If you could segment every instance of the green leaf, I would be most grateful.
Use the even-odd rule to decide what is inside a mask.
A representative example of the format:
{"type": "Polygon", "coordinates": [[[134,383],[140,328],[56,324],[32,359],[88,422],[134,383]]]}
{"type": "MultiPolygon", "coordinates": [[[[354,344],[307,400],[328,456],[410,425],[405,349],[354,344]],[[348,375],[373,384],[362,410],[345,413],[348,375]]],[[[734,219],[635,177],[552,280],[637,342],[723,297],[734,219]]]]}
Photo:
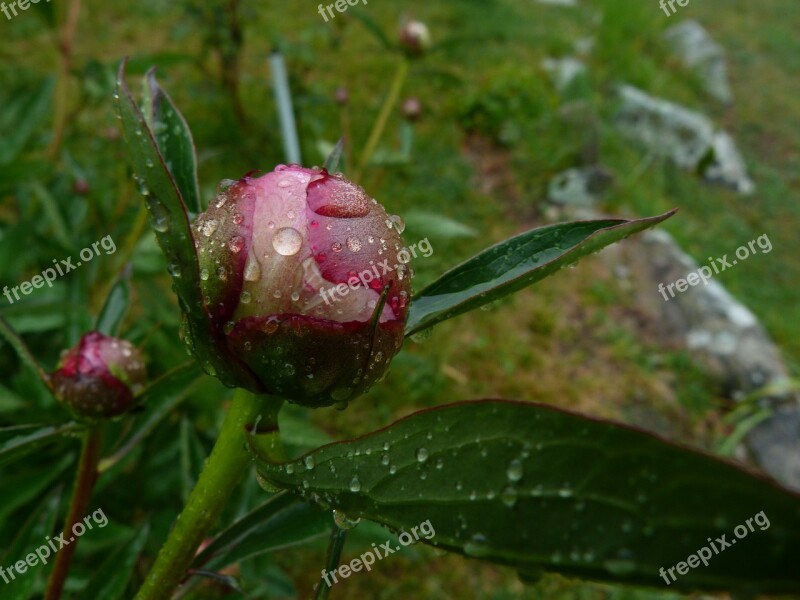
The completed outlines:
{"type": "Polygon", "coordinates": [[[261,554],[301,544],[327,534],[333,523],[330,512],[323,512],[291,495],[284,493],[274,496],[218,534],[214,539],[196,558],[194,564],[195,568],[220,569],[230,564],[261,554]]]}
{"type": "Polygon", "coordinates": [[[94,328],[101,333],[112,336],[117,335],[121,323],[130,305],[130,295],[131,291],[130,284],[129,273],[122,273],[112,288],[98,317],[94,328]]]}
{"type": "Polygon", "coordinates": [[[35,131],[50,115],[50,104],[55,82],[54,77],[46,77],[36,89],[26,90],[17,90],[10,96],[3,97],[3,110],[0,116],[0,138],[3,142],[0,146],[0,165],[8,164],[16,158],[23,150],[30,137],[35,131]]]}
{"type": "Polygon", "coordinates": [[[4,318],[0,316],[0,337],[4,338],[13,348],[23,363],[34,372],[45,385],[49,388],[49,379],[47,375],[38,363],[22,339],[4,318]]]}
{"type": "Polygon", "coordinates": [[[707,538],[736,539],[733,529],[750,521],[753,531],[709,560],[708,566],[692,569],[671,584],[674,589],[753,589],[760,592],[800,591],[800,497],[729,462],[667,442],[649,433],[536,404],[491,400],[455,404],[414,414],[385,429],[352,441],[328,445],[286,466],[260,462],[259,473],[272,484],[321,499],[351,517],[363,517],[405,532],[428,523],[420,532],[436,531],[426,543],[465,555],[515,567],[527,580],[546,570],[597,580],[664,586],[659,569],[672,567],[708,544],[707,538]]]}
{"type": "Polygon", "coordinates": [[[128,582],[134,572],[137,559],[143,548],[149,533],[149,527],[146,523],[130,542],[113,553],[97,568],[94,575],[79,597],[86,600],[95,600],[101,598],[105,600],[115,600],[123,597],[128,582]]]}
{"type": "Polygon", "coordinates": [[[333,173],[338,171],[344,149],[344,138],[340,138],[335,146],[331,150],[325,161],[323,166],[328,172],[333,173]]]}
{"type": "Polygon", "coordinates": [[[569,222],[534,229],[504,241],[483,251],[472,258],[450,270],[415,296],[411,305],[405,335],[411,335],[522,289],[550,275],[585,256],[622,239],[660,223],[675,214],[674,210],[656,217],[634,220],[613,219],[569,222]]]}
{"type": "Polygon", "coordinates": [[[437,239],[451,239],[477,237],[478,232],[474,229],[457,221],[436,213],[416,210],[411,210],[403,215],[407,228],[412,229],[416,232],[420,232],[427,236],[437,239]]]}
{"type": "Polygon", "coordinates": [[[42,556],[46,562],[54,560],[51,549],[43,545],[45,541],[45,537],[53,532],[60,498],[60,492],[49,496],[38,507],[33,510],[3,557],[3,565],[12,565],[20,560],[24,560],[29,554],[34,553],[39,549],[39,554],[33,567],[29,566],[27,572],[21,576],[17,573],[16,577],[3,586],[3,600],[28,600],[33,596],[32,592],[37,579],[37,573],[41,574],[45,568],[40,560],[42,556]]]}
{"type": "Polygon", "coordinates": [[[112,455],[102,460],[98,467],[98,471],[102,473],[108,470],[118,463],[142,442],[175,408],[179,403],[191,393],[193,386],[199,379],[201,375],[199,367],[195,361],[190,361],[168,372],[152,383],[137,397],[137,402],[145,408],[145,414],[133,427],[129,436],[112,455]]]}
{"type": "Polygon", "coordinates": [[[23,506],[27,506],[32,502],[59,477],[65,469],[73,464],[74,456],[67,456],[55,464],[50,463],[38,468],[29,466],[26,470],[3,476],[3,487],[4,493],[0,495],[0,523],[5,522],[9,515],[23,506]]]}
{"type": "Polygon", "coordinates": [[[202,212],[197,172],[197,161],[195,147],[189,126],[186,121],[169,96],[158,83],[155,77],[155,67],[148,71],[146,78],[150,92],[151,110],[156,143],[189,210],[194,213],[202,212]]]}
{"type": "Polygon", "coordinates": [[[377,21],[370,16],[367,12],[359,10],[350,10],[349,15],[360,21],[379,43],[384,49],[391,50],[398,50],[398,45],[393,42],[377,21]]]}
{"type": "Polygon", "coordinates": [[[115,93],[131,164],[146,192],[145,199],[159,244],[166,257],[168,266],[187,321],[187,335],[194,352],[202,364],[221,364],[211,333],[200,290],[199,268],[185,202],[158,148],[157,144],[124,80],[125,61],[120,65],[115,93]]]}
{"type": "Polygon", "coordinates": [[[57,202],[50,192],[38,181],[34,181],[31,185],[33,191],[40,201],[42,206],[44,215],[50,223],[55,240],[65,249],[68,250],[74,246],[67,231],[67,226],[58,207],[57,202]]]}
{"type": "Polygon", "coordinates": [[[63,425],[55,426],[29,425],[0,428],[0,465],[4,465],[17,460],[26,455],[50,444],[57,442],[67,435],[71,435],[80,431],[84,427],[76,423],[68,423],[63,425]]]}

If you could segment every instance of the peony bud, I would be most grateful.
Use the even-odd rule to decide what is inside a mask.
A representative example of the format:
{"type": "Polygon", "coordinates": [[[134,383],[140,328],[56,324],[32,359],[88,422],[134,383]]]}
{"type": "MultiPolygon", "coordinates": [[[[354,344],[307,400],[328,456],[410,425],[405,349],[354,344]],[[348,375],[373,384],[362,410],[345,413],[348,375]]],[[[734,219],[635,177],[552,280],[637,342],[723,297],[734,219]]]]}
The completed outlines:
{"type": "Polygon", "coordinates": [[[410,54],[416,56],[424,54],[432,45],[432,39],[427,25],[419,21],[410,20],[405,22],[402,27],[400,33],[400,45],[410,54]]]}
{"type": "Polygon", "coordinates": [[[422,106],[420,100],[416,97],[409,97],[404,102],[402,106],[402,111],[405,118],[411,121],[415,121],[418,120],[422,113],[422,106]]]}
{"type": "Polygon", "coordinates": [[[84,335],[78,344],[63,355],[57,369],[50,377],[55,396],[78,416],[86,418],[108,418],[122,414],[133,407],[135,394],[141,389],[146,381],[146,372],[140,352],[128,341],[106,336],[98,332],[91,332],[84,335]]]}
{"type": "Polygon", "coordinates": [[[409,268],[396,258],[402,248],[401,225],[358,186],[323,169],[308,169],[297,166],[281,166],[259,178],[248,177],[221,186],[217,198],[194,224],[202,291],[213,337],[227,373],[247,371],[249,376],[236,379],[235,384],[257,393],[271,393],[313,407],[343,403],[363,393],[385,373],[389,363],[401,347],[410,291],[409,268]]]}
{"type": "Polygon", "coordinates": [[[343,106],[347,104],[349,100],[349,93],[346,87],[340,87],[335,91],[334,98],[338,104],[343,106]]]}

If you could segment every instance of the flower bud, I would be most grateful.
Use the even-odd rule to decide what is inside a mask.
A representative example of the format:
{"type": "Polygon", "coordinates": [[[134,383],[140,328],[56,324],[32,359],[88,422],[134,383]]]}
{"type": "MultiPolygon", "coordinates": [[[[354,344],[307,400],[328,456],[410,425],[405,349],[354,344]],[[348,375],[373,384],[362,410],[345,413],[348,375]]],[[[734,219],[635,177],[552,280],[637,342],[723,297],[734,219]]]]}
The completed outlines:
{"type": "Polygon", "coordinates": [[[248,177],[221,185],[217,198],[195,223],[202,292],[213,335],[227,374],[245,369],[251,377],[241,377],[235,383],[254,392],[275,394],[304,405],[317,407],[346,402],[364,392],[385,373],[390,361],[401,347],[410,291],[409,267],[397,258],[402,246],[400,218],[390,219],[383,207],[367,195],[362,188],[325,170],[283,165],[258,178],[248,177]]]}
{"type": "Polygon", "coordinates": [[[417,56],[424,54],[432,46],[432,39],[428,27],[423,22],[412,20],[404,22],[400,32],[400,44],[410,55],[417,56]]]}
{"type": "Polygon", "coordinates": [[[128,341],[106,336],[96,331],[85,334],[77,345],[63,354],[56,371],[51,375],[50,379],[56,398],[69,407],[76,416],[87,418],[110,418],[128,411],[133,407],[135,394],[139,392],[146,381],[146,371],[140,352],[128,341]]]}
{"type": "Polygon", "coordinates": [[[418,120],[422,113],[422,106],[420,100],[416,97],[409,97],[403,102],[402,109],[404,117],[410,121],[414,121],[418,120]]]}
{"type": "Polygon", "coordinates": [[[349,100],[349,93],[346,87],[340,87],[335,91],[334,98],[338,104],[343,106],[347,104],[349,100]]]}

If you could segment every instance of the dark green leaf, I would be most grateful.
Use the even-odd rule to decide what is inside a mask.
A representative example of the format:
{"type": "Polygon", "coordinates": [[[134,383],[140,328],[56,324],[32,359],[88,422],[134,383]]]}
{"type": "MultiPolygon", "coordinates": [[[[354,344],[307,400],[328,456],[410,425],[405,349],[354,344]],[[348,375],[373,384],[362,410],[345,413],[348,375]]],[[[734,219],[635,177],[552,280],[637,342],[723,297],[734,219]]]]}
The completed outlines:
{"type": "Polygon", "coordinates": [[[686,589],[752,589],[762,592],[800,591],[800,497],[721,459],[669,443],[642,431],[573,414],[542,405],[505,401],[478,401],[451,405],[414,414],[385,429],[356,440],[328,445],[287,466],[260,464],[260,474],[276,486],[290,488],[307,497],[321,498],[350,517],[363,517],[405,532],[427,521],[435,533],[428,543],[462,554],[516,567],[528,579],[543,571],[555,571],[591,579],[663,586],[659,569],[672,567],[722,535],[735,540],[733,530],[750,520],[754,530],[703,565],[678,578],[672,587],[686,589]]]}
{"type": "Polygon", "coordinates": [[[0,138],[3,142],[0,146],[0,165],[8,164],[16,158],[23,150],[30,137],[34,132],[50,115],[50,105],[55,81],[53,77],[48,77],[35,89],[18,91],[11,97],[5,96],[3,110],[0,116],[0,138]]]}
{"type": "Polygon", "coordinates": [[[76,423],[69,423],[64,425],[54,426],[30,425],[9,427],[0,429],[0,465],[8,464],[20,458],[45,446],[61,440],[64,436],[74,434],[82,429],[82,426],[76,423]]]}
{"type": "Polygon", "coordinates": [[[218,569],[253,556],[300,544],[327,534],[333,523],[330,512],[323,512],[289,494],[284,493],[272,497],[217,535],[214,539],[196,558],[194,564],[196,568],[218,569]]]}
{"type": "Polygon", "coordinates": [[[190,129],[186,121],[169,96],[158,83],[155,77],[155,68],[147,72],[147,83],[150,90],[150,94],[153,129],[158,147],[189,210],[195,214],[202,211],[197,174],[197,162],[195,148],[190,129]]]}
{"type": "Polygon", "coordinates": [[[137,559],[147,539],[149,528],[145,523],[134,538],[129,543],[110,555],[102,564],[97,567],[92,578],[78,598],[87,600],[115,600],[123,597],[127,584],[133,573],[137,559]]]}
{"type": "Polygon", "coordinates": [[[130,302],[130,282],[128,273],[123,273],[119,278],[112,288],[98,317],[96,322],[95,329],[103,334],[112,336],[117,335],[120,325],[128,309],[130,302]]]}
{"type": "Polygon", "coordinates": [[[24,560],[29,554],[34,553],[37,557],[33,567],[29,567],[27,572],[21,576],[17,573],[16,577],[3,586],[3,592],[2,596],[4,600],[28,600],[33,596],[32,592],[37,579],[37,573],[41,574],[47,568],[41,563],[42,558],[46,561],[53,561],[54,557],[49,547],[43,545],[45,541],[45,537],[53,532],[60,498],[60,492],[51,495],[44,500],[41,505],[33,510],[3,557],[3,565],[12,565],[20,560],[24,560]],[[38,548],[39,554],[36,554],[38,548]]]}
{"type": "Polygon", "coordinates": [[[47,375],[38,363],[22,339],[5,319],[6,318],[0,317],[0,337],[4,338],[13,348],[23,363],[31,369],[48,388],[49,382],[47,375]]]}
{"type": "Polygon", "coordinates": [[[119,69],[116,91],[119,113],[131,164],[142,185],[155,233],[164,254],[187,320],[189,337],[195,353],[202,364],[213,363],[219,364],[200,290],[199,269],[186,204],[161,155],[152,133],[148,127],[124,80],[124,60],[119,69]]]}
{"type": "Polygon", "coordinates": [[[656,217],[634,220],[610,219],[563,223],[535,229],[509,239],[487,249],[453,269],[415,295],[409,311],[406,334],[411,335],[448,319],[472,310],[515,292],[550,275],[585,256],[633,234],[654,226],[672,216],[675,210],[656,217]]]}
{"type": "Polygon", "coordinates": [[[169,414],[191,391],[193,385],[201,376],[199,367],[195,361],[190,361],[168,372],[152,383],[137,397],[137,402],[144,407],[145,413],[134,426],[130,435],[112,455],[101,461],[98,469],[101,473],[106,471],[116,464],[141,443],[169,414]]]}

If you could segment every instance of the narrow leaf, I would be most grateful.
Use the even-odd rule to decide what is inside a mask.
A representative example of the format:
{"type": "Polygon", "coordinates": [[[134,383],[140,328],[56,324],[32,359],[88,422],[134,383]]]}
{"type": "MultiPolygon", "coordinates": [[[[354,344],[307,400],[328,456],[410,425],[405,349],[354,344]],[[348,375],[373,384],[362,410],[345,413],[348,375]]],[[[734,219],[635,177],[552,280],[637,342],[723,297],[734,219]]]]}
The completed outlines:
{"type": "Polygon", "coordinates": [[[326,159],[323,166],[330,173],[334,173],[338,171],[344,149],[344,138],[340,138],[326,159]]]}
{"type": "Polygon", "coordinates": [[[121,323],[128,309],[130,302],[130,274],[127,268],[125,273],[121,274],[119,278],[112,288],[98,317],[96,322],[95,329],[101,333],[112,336],[117,334],[121,323]]]}
{"type": "Polygon", "coordinates": [[[84,427],[76,423],[68,423],[63,425],[53,426],[30,425],[9,427],[0,429],[0,465],[4,465],[17,460],[26,455],[48,445],[61,440],[65,436],[75,434],[84,427]]]}
{"type": "Polygon", "coordinates": [[[197,172],[197,160],[194,142],[188,124],[167,93],[158,83],[155,76],[155,67],[148,71],[146,78],[150,91],[151,111],[153,122],[153,129],[158,147],[189,210],[195,214],[202,211],[197,172]]]}
{"type": "Polygon", "coordinates": [[[24,364],[30,368],[49,389],[50,386],[49,378],[42,368],[38,363],[20,336],[14,330],[8,322],[2,317],[0,317],[0,336],[4,338],[10,344],[24,364]]]}
{"type": "Polygon", "coordinates": [[[411,335],[443,321],[472,310],[520,290],[548,276],[587,255],[633,234],[654,226],[672,216],[675,210],[656,217],[634,220],[610,219],[563,223],[535,229],[509,239],[487,249],[453,269],[415,295],[409,311],[405,335],[411,335]]]}
{"type": "Polygon", "coordinates": [[[88,600],[95,600],[101,598],[105,600],[116,600],[123,597],[128,582],[134,571],[135,565],[149,534],[149,526],[145,523],[134,538],[126,545],[114,552],[101,564],[97,567],[92,578],[78,598],[88,600]]]}
{"type": "Polygon", "coordinates": [[[667,442],[649,433],[536,404],[492,400],[455,404],[414,414],[387,428],[352,441],[328,445],[290,464],[290,468],[261,461],[259,471],[269,482],[310,498],[325,498],[326,503],[352,517],[363,517],[405,532],[424,524],[421,541],[472,557],[513,566],[529,579],[544,571],[555,571],[588,579],[665,586],[659,569],[672,567],[723,535],[733,544],[699,567],[680,575],[670,586],[683,589],[753,589],[760,592],[800,591],[800,497],[729,462],[667,442]]]}
{"type": "Polygon", "coordinates": [[[284,493],[275,495],[221,532],[214,539],[195,559],[194,568],[220,569],[230,564],[261,554],[301,544],[327,534],[333,522],[330,512],[323,512],[292,495],[284,493]]]}

